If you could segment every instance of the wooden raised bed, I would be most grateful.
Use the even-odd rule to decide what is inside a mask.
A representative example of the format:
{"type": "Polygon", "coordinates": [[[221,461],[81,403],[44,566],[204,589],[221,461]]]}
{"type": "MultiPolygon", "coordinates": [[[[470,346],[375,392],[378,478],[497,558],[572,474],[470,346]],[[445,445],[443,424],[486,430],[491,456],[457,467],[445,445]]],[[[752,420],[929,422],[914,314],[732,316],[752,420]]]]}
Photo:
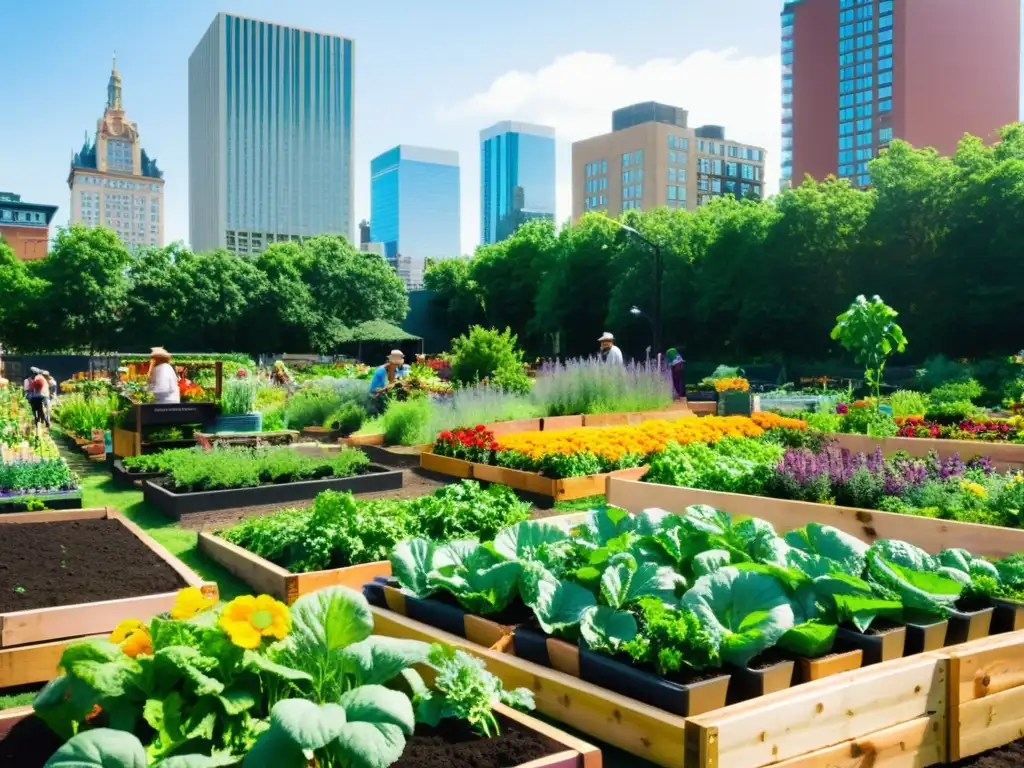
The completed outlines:
{"type": "Polygon", "coordinates": [[[608,503],[636,513],[649,508],[659,508],[679,514],[691,505],[706,504],[732,514],[758,517],[769,522],[781,533],[815,522],[831,525],[868,543],[881,539],[902,539],[932,553],[948,548],[964,548],[978,556],[1004,557],[1024,550],[1024,530],[1013,529],[853,508],[648,483],[613,476],[608,479],[607,489],[608,503]]]}
{"type": "Polygon", "coordinates": [[[205,491],[190,493],[172,493],[155,480],[146,480],[142,486],[145,500],[173,519],[180,520],[183,515],[227,509],[278,504],[314,499],[320,492],[328,490],[367,493],[399,489],[403,484],[403,475],[401,471],[371,464],[369,473],[347,477],[330,478],[245,488],[205,491]]]}
{"type": "Polygon", "coordinates": [[[686,768],[890,768],[922,768],[946,761],[947,663],[939,654],[928,654],[856,670],[688,719],[685,726],[686,768]]]}
{"type": "Polygon", "coordinates": [[[605,494],[607,480],[611,477],[620,475],[633,476],[647,468],[636,468],[589,476],[558,479],[547,478],[538,473],[515,470],[440,456],[426,450],[420,456],[420,468],[428,471],[460,478],[472,478],[480,481],[504,485],[523,492],[550,498],[556,501],[570,500],[605,494]]]}
{"type": "Polygon", "coordinates": [[[28,493],[16,496],[0,497],[0,514],[18,513],[27,510],[27,499],[34,499],[42,502],[50,510],[74,510],[82,508],[82,493],[80,489],[71,491],[55,491],[32,494],[28,493]]]}
{"type": "MultiPolygon", "coordinates": [[[[144,621],[171,609],[177,596],[175,592],[13,612],[0,615],[0,689],[23,684],[47,681],[54,676],[57,662],[66,644],[85,637],[108,634],[123,620],[132,618],[144,621]]],[[[149,537],[133,523],[109,508],[70,511],[21,513],[0,516],[0,525],[94,519],[115,519],[131,531],[143,544],[181,576],[185,584],[201,588],[207,595],[218,597],[217,584],[205,581],[149,537]]]]}
{"type": "Polygon", "coordinates": [[[237,577],[256,592],[270,595],[290,605],[301,596],[329,586],[345,586],[360,592],[364,585],[378,577],[388,577],[392,574],[390,561],[381,561],[362,565],[297,574],[268,561],[209,532],[202,532],[198,538],[198,551],[237,577]]]}
{"type": "Polygon", "coordinates": [[[880,447],[886,456],[902,450],[912,456],[922,458],[934,451],[944,460],[957,454],[964,461],[977,457],[988,456],[999,471],[1018,470],[1024,469],[1024,444],[993,442],[922,438],[889,437],[879,438],[856,434],[835,434],[829,436],[835,439],[838,445],[851,451],[870,454],[880,447]]]}
{"type": "MultiPolygon", "coordinates": [[[[500,717],[511,720],[528,729],[541,734],[563,748],[545,757],[516,765],[510,768],[602,768],[602,758],[600,750],[596,747],[526,714],[501,704],[494,704],[493,711],[500,717]]],[[[18,723],[33,715],[33,709],[30,705],[0,711],[0,742],[4,739],[18,723]]]]}
{"type": "Polygon", "coordinates": [[[1024,632],[996,636],[945,651],[950,667],[949,761],[957,761],[1009,743],[1024,737],[1024,632]]]}

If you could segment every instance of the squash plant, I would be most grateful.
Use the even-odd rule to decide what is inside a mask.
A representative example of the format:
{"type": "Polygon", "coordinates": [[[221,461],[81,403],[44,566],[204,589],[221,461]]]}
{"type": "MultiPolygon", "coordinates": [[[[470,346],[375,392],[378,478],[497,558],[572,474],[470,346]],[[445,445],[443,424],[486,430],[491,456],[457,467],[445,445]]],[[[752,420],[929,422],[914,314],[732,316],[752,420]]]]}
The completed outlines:
{"type": "MultiPolygon", "coordinates": [[[[528,696],[503,690],[494,677],[463,659],[452,662],[441,649],[416,641],[373,636],[373,615],[363,595],[338,586],[303,596],[290,608],[268,596],[243,596],[219,608],[193,587],[182,591],[170,616],[155,617],[150,623],[124,621],[107,640],[74,642],[64,653],[59,666],[65,671],[36,695],[35,713],[67,741],[47,763],[48,768],[128,767],[211,768],[218,766],[306,768],[312,759],[320,767],[387,766],[399,758],[418,721],[436,723],[440,717],[460,717],[472,711],[478,719],[499,699],[523,706],[533,705],[528,696]],[[411,665],[432,662],[440,672],[456,669],[446,690],[430,691],[411,665]],[[471,677],[476,685],[459,685],[471,677]],[[460,671],[473,666],[472,676],[460,671]]],[[[497,730],[492,721],[485,731],[497,730]]]]}

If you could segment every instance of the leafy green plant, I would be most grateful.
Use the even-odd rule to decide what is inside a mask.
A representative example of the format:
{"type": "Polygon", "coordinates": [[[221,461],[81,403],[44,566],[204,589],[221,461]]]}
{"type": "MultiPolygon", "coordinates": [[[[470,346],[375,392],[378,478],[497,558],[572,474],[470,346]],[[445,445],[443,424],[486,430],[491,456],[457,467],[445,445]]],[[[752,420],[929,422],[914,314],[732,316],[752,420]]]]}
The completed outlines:
{"type": "Polygon", "coordinates": [[[106,429],[111,414],[118,409],[119,401],[117,396],[107,393],[90,395],[78,394],[63,395],[55,405],[53,416],[65,431],[75,436],[90,439],[94,429],[106,429]]]}
{"type": "Polygon", "coordinates": [[[955,424],[967,419],[983,415],[983,410],[975,405],[969,400],[933,401],[924,414],[925,420],[945,425],[955,424]]]}
{"type": "Polygon", "coordinates": [[[331,414],[325,421],[323,426],[328,429],[340,431],[342,435],[347,436],[357,431],[362,425],[367,413],[361,406],[354,402],[347,402],[331,414]]]}
{"type": "Polygon", "coordinates": [[[922,416],[927,410],[931,399],[928,395],[912,390],[897,390],[889,398],[894,418],[905,418],[911,416],[922,416]]]}
{"type": "Polygon", "coordinates": [[[517,336],[507,328],[503,331],[474,326],[467,333],[453,340],[452,347],[451,375],[454,382],[464,385],[470,385],[488,378],[499,372],[506,372],[515,367],[523,368],[523,352],[517,348],[517,336]]]}
{"type": "Polygon", "coordinates": [[[695,614],[690,609],[673,607],[656,598],[643,598],[638,603],[639,632],[635,638],[623,645],[623,651],[631,656],[635,662],[651,664],[663,676],[684,674],[689,670],[698,671],[709,668],[718,668],[721,663],[718,646],[695,614]]]}
{"type": "Polygon", "coordinates": [[[936,403],[947,403],[959,401],[965,401],[973,403],[983,395],[984,389],[975,378],[969,378],[963,381],[953,381],[942,384],[934,388],[929,395],[931,400],[936,403]]]}
{"type": "Polygon", "coordinates": [[[837,317],[836,324],[831,333],[831,338],[840,342],[844,348],[855,354],[855,360],[865,368],[865,383],[874,393],[876,400],[880,399],[884,368],[889,357],[906,349],[907,341],[901,328],[895,321],[898,313],[886,304],[876,295],[869,301],[861,294],[851,305],[848,310],[837,317]]]}
{"type": "Polygon", "coordinates": [[[428,427],[432,407],[428,398],[418,397],[403,401],[394,401],[390,403],[382,416],[382,425],[385,442],[394,445],[421,445],[431,442],[433,438],[428,427]]]}
{"type": "Polygon", "coordinates": [[[257,379],[250,377],[228,379],[225,384],[221,400],[221,412],[225,415],[245,415],[255,412],[256,395],[260,387],[257,379]]]}
{"type": "Polygon", "coordinates": [[[300,430],[312,426],[320,427],[330,415],[349,402],[357,404],[365,409],[369,408],[369,394],[364,384],[360,381],[339,379],[331,382],[316,382],[297,392],[290,398],[285,409],[285,421],[288,429],[300,430]]]}

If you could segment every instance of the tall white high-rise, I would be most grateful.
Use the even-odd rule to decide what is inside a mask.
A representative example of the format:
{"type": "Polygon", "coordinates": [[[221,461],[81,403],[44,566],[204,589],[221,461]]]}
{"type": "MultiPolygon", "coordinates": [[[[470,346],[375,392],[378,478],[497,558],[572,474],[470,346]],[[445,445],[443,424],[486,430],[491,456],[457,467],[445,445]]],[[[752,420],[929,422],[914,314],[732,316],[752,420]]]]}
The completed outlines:
{"type": "Polygon", "coordinates": [[[323,234],[340,234],[353,239],[353,123],[354,41],[339,36],[293,28],[222,12],[218,14],[189,58],[189,138],[190,244],[194,251],[223,247],[237,253],[258,253],[271,244],[323,234]]]}

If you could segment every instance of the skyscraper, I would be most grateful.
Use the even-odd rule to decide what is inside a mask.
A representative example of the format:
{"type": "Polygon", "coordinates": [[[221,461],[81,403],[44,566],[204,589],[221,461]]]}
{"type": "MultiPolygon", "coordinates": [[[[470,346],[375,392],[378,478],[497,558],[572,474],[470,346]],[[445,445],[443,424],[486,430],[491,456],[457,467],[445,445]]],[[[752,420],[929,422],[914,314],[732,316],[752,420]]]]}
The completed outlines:
{"type": "Polygon", "coordinates": [[[371,241],[383,243],[386,258],[399,272],[409,289],[421,288],[425,258],[452,258],[461,254],[460,231],[460,173],[458,153],[453,151],[406,145],[399,145],[375,157],[371,162],[371,241]]]}
{"type": "Polygon", "coordinates": [[[480,132],[481,150],[481,243],[486,244],[500,241],[508,237],[525,221],[538,218],[553,220],[555,212],[555,131],[552,127],[512,121],[502,121],[480,132]]]}
{"type": "Polygon", "coordinates": [[[801,183],[806,173],[819,180],[832,173],[863,187],[871,182],[866,165],[895,137],[919,147],[935,147],[941,154],[951,155],[965,132],[993,141],[1001,127],[1019,119],[1020,51],[1020,1],[1014,0],[787,0],[782,12],[782,185],[801,183]]]}
{"type": "Polygon", "coordinates": [[[339,36],[294,28],[220,12],[189,58],[189,120],[190,244],[195,251],[223,247],[238,253],[258,253],[270,244],[329,233],[353,238],[353,92],[354,42],[339,36]]]}
{"type": "Polygon", "coordinates": [[[98,122],[94,138],[87,133],[81,149],[73,154],[68,182],[71,193],[70,224],[102,225],[115,231],[123,243],[131,249],[144,245],[161,247],[164,243],[163,234],[164,208],[163,201],[164,179],[155,159],[150,158],[142,147],[138,127],[127,119],[123,102],[121,77],[117,69],[115,57],[108,82],[106,108],[98,122]]]}
{"type": "Polygon", "coordinates": [[[658,207],[693,209],[714,197],[731,193],[738,198],[761,198],[763,194],[765,150],[727,138],[723,127],[708,125],[692,128],[688,126],[688,112],[684,109],[654,102],[646,102],[621,108],[612,113],[612,132],[572,143],[573,220],[579,219],[586,211],[602,211],[608,216],[617,217],[627,210],[649,210],[658,207]]]}

